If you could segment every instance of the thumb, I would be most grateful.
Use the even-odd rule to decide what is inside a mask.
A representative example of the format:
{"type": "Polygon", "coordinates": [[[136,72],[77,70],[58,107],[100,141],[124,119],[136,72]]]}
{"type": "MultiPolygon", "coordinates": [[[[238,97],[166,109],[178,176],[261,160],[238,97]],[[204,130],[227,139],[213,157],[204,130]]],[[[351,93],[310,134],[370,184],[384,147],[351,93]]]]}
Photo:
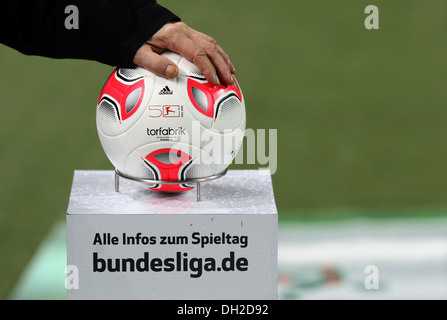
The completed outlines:
{"type": "Polygon", "coordinates": [[[168,79],[177,77],[178,73],[178,68],[175,63],[168,59],[153,51],[149,45],[145,44],[136,52],[133,62],[137,65],[141,66],[158,75],[168,79]]]}

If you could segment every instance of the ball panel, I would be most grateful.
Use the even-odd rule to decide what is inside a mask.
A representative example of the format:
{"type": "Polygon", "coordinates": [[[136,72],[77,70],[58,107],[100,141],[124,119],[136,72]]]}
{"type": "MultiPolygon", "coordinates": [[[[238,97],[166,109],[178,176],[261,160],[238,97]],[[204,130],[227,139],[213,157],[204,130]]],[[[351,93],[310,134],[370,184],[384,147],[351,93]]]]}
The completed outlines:
{"type": "Polygon", "coordinates": [[[244,119],[243,105],[235,93],[230,93],[222,98],[217,103],[215,119],[214,123],[212,128],[222,133],[231,132],[240,127],[241,124],[244,119]]]}
{"type": "Polygon", "coordinates": [[[97,121],[98,127],[104,134],[109,135],[113,135],[117,134],[116,129],[120,122],[119,112],[118,109],[118,105],[116,101],[110,97],[104,95],[99,104],[97,110],[97,121]]]}
{"type": "Polygon", "coordinates": [[[104,87],[100,95],[97,107],[97,114],[96,116],[98,129],[100,129],[104,135],[116,136],[128,131],[138,120],[145,111],[147,105],[151,98],[154,85],[154,75],[151,76],[143,73],[139,67],[138,72],[139,78],[134,78],[134,82],[127,82],[116,76],[121,69],[114,70],[104,87]],[[114,113],[119,122],[111,121],[113,113],[110,105],[114,106],[114,113]]]}
{"type": "Polygon", "coordinates": [[[139,87],[133,91],[127,96],[125,104],[125,109],[127,114],[131,114],[135,107],[137,107],[139,101],[142,93],[142,87],[139,87]]]}

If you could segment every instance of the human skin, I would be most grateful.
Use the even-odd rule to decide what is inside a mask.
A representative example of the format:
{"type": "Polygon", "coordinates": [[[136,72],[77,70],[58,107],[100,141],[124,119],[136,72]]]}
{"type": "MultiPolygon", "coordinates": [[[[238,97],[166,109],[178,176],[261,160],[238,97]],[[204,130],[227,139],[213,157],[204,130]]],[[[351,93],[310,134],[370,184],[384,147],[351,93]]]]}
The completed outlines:
{"type": "Polygon", "coordinates": [[[166,23],[161,29],[160,29],[147,41],[143,44],[135,54],[133,62],[137,65],[141,66],[157,74],[166,78],[175,78],[178,74],[178,68],[172,61],[165,57],[160,55],[163,51],[168,50],[176,52],[193,62],[203,73],[208,82],[216,86],[221,84],[226,85],[230,85],[234,83],[232,75],[236,72],[235,68],[228,55],[217,43],[212,37],[191,28],[182,22],[166,23]]]}

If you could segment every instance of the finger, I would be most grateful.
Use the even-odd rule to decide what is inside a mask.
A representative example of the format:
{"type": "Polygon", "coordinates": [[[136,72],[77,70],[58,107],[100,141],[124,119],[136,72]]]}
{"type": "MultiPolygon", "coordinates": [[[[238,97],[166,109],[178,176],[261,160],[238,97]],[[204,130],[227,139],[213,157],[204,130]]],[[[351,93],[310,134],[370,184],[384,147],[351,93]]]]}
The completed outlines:
{"type": "Polygon", "coordinates": [[[228,54],[221,48],[213,38],[203,33],[193,29],[190,29],[190,33],[187,34],[192,38],[197,37],[198,41],[202,41],[200,40],[202,39],[208,43],[203,45],[206,47],[207,46],[215,46],[216,48],[230,67],[235,73],[235,69],[228,54]]]}
{"type": "Polygon", "coordinates": [[[224,51],[217,43],[214,39],[204,34],[194,30],[189,33],[189,37],[205,50],[206,53],[216,69],[217,69],[218,75],[223,84],[232,85],[234,82],[232,75],[235,71],[235,69],[231,62],[229,57],[224,51]]]}
{"type": "Polygon", "coordinates": [[[219,77],[222,81],[224,84],[231,85],[234,83],[230,66],[231,61],[230,63],[229,59],[226,59],[224,55],[219,51],[217,47],[216,48],[210,49],[207,53],[210,59],[217,70],[219,77]]]}
{"type": "Polygon", "coordinates": [[[177,77],[178,73],[178,66],[169,59],[158,54],[151,49],[150,45],[144,44],[137,52],[134,58],[133,62],[137,65],[141,66],[158,75],[169,79],[177,77]]]}
{"type": "Polygon", "coordinates": [[[209,58],[215,67],[217,71],[218,76],[222,83],[226,85],[230,85],[233,84],[233,80],[231,72],[228,64],[224,59],[221,54],[217,52],[217,49],[213,49],[213,50],[206,51],[209,58]]]}
{"type": "Polygon", "coordinates": [[[235,74],[236,72],[236,71],[235,67],[231,61],[230,57],[229,57],[223,49],[218,45],[217,46],[217,47],[219,51],[224,58],[228,65],[232,74],[235,74]]]}
{"type": "Polygon", "coordinates": [[[179,37],[172,42],[169,47],[170,50],[177,52],[183,56],[187,59],[193,62],[203,73],[208,82],[216,86],[220,84],[215,67],[208,56],[205,50],[187,36],[179,37]]]}

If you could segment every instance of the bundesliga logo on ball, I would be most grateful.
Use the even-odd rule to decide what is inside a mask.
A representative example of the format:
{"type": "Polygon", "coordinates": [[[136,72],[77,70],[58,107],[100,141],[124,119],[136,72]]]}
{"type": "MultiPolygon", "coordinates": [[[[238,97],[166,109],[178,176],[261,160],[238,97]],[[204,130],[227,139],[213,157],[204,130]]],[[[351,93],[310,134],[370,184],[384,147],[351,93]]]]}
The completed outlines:
{"type": "Polygon", "coordinates": [[[236,78],[233,85],[225,86],[214,86],[208,83],[198,67],[183,57],[173,52],[162,53],[178,65],[180,75],[175,79],[167,79],[160,77],[141,67],[115,69],[107,81],[98,99],[96,118],[98,134],[105,153],[117,171],[130,177],[160,181],[179,181],[179,184],[151,184],[150,189],[156,191],[179,192],[193,189],[193,184],[181,183],[185,181],[204,178],[222,174],[234,159],[242,143],[246,123],[244,99],[236,78]]]}

